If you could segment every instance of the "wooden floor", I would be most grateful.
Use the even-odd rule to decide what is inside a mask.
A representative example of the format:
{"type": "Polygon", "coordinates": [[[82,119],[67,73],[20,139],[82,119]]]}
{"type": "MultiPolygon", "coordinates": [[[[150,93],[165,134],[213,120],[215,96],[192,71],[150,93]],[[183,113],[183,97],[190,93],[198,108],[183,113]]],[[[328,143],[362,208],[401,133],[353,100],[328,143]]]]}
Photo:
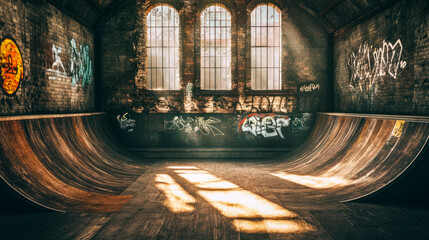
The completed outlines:
{"type": "Polygon", "coordinates": [[[261,163],[220,160],[212,161],[183,160],[179,161],[159,161],[153,164],[124,191],[122,195],[135,195],[121,211],[112,213],[74,213],[40,212],[2,213],[0,217],[0,239],[346,239],[429,239],[429,210],[417,207],[393,206],[376,204],[348,203],[344,204],[333,201],[322,201],[310,196],[315,194],[310,188],[273,176],[261,163]]]}

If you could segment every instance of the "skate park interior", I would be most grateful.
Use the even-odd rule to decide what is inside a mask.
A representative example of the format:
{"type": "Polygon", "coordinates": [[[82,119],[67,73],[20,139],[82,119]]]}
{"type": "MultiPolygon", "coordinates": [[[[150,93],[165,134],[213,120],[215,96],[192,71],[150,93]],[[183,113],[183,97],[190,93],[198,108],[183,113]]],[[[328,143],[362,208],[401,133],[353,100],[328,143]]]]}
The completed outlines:
{"type": "Polygon", "coordinates": [[[0,239],[429,239],[429,194],[427,177],[429,153],[429,2],[420,0],[301,0],[297,1],[215,0],[73,0],[0,0],[0,57],[1,61],[0,124],[0,239]]]}

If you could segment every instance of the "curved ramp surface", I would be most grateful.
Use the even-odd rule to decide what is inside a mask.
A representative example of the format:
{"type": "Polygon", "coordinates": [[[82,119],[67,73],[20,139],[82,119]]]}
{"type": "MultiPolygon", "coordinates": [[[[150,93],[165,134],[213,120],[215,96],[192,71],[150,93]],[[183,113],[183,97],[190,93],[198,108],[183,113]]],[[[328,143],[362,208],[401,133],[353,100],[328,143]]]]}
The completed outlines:
{"type": "MultiPolygon", "coordinates": [[[[39,206],[56,211],[105,212],[119,210],[133,197],[122,192],[146,169],[141,163],[134,161],[115,141],[106,114],[76,114],[74,115],[56,115],[0,118],[0,177],[7,185],[26,199],[39,206]]],[[[365,197],[379,191],[389,185],[418,161],[427,144],[429,135],[429,117],[411,117],[346,114],[323,114],[318,115],[314,130],[305,143],[296,150],[280,158],[258,164],[257,175],[263,178],[267,186],[272,183],[285,197],[283,202],[300,200],[307,203],[349,201],[365,197]]]]}
{"type": "Polygon", "coordinates": [[[320,113],[316,121],[315,128],[305,143],[295,151],[279,159],[274,160],[265,166],[271,175],[303,187],[296,190],[297,195],[301,191],[307,200],[334,201],[340,201],[344,202],[363,198],[378,192],[393,182],[419,161],[427,161],[427,159],[421,159],[429,137],[429,117],[390,116],[382,115],[338,114],[320,113]]]}
{"type": "Polygon", "coordinates": [[[73,115],[44,115],[38,116],[4,117],[0,118],[0,175],[3,181],[26,199],[43,208],[59,211],[108,212],[120,210],[132,197],[128,195],[120,195],[124,189],[140,175],[144,170],[116,145],[114,139],[109,133],[109,124],[105,114],[75,114],[73,115]]]}

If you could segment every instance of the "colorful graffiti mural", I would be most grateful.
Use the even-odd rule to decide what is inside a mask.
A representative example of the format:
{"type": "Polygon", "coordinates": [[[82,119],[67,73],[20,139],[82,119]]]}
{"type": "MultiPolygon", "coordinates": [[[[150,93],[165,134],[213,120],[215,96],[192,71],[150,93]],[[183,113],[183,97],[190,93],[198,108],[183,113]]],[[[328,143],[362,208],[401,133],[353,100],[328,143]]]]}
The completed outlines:
{"type": "Polygon", "coordinates": [[[72,78],[72,86],[75,86],[82,79],[82,87],[85,87],[85,85],[92,83],[93,73],[92,61],[90,57],[90,50],[88,45],[79,45],[79,51],[76,42],[73,38],[70,42],[71,53],[70,62],[70,71],[72,78]]]}
{"type": "Polygon", "coordinates": [[[24,70],[22,56],[20,51],[17,45],[13,39],[7,37],[3,39],[0,47],[1,69],[1,81],[2,88],[7,95],[13,95],[18,89],[20,83],[24,76],[24,70]]]}
{"type": "Polygon", "coordinates": [[[287,116],[283,115],[271,114],[258,114],[250,114],[246,116],[242,117],[239,116],[239,132],[249,132],[256,136],[261,135],[266,138],[279,136],[284,139],[284,136],[282,132],[282,128],[289,126],[290,120],[287,116]]]}

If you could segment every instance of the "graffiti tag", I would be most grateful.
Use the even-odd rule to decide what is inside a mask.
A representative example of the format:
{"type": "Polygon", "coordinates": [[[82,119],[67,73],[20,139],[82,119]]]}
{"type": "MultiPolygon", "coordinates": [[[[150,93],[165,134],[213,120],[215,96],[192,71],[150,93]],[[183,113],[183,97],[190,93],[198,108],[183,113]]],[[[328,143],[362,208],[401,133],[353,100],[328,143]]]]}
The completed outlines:
{"type": "Polygon", "coordinates": [[[311,84],[307,85],[304,85],[300,86],[300,92],[311,92],[316,90],[320,90],[320,84],[311,84]]]}
{"type": "Polygon", "coordinates": [[[185,92],[184,103],[184,108],[185,112],[188,112],[197,111],[198,109],[196,102],[192,100],[193,94],[193,89],[194,87],[192,83],[188,83],[186,86],[185,92]]]}
{"type": "Polygon", "coordinates": [[[127,129],[128,129],[128,132],[131,132],[135,130],[133,129],[136,125],[136,120],[130,118],[128,113],[126,113],[121,116],[121,115],[116,116],[119,123],[120,128],[124,130],[127,129]]]}
{"type": "Polygon", "coordinates": [[[400,137],[402,135],[405,123],[405,121],[401,121],[397,120],[394,127],[393,132],[392,130],[392,135],[395,137],[400,137]]]}
{"type": "Polygon", "coordinates": [[[208,120],[203,117],[196,117],[192,118],[187,116],[186,120],[181,117],[175,116],[172,121],[165,121],[166,130],[179,130],[188,133],[199,132],[206,136],[211,134],[215,136],[222,136],[225,134],[213,125],[221,123],[221,120],[218,119],[211,116],[208,120]]]}
{"type": "Polygon", "coordinates": [[[5,38],[2,42],[0,47],[1,75],[1,84],[3,89],[6,94],[11,95],[15,93],[18,89],[20,82],[24,76],[24,71],[22,57],[19,49],[15,41],[9,38],[5,38]]]}
{"type": "Polygon", "coordinates": [[[287,116],[271,114],[251,114],[239,119],[239,132],[251,132],[254,136],[261,135],[266,138],[271,137],[279,136],[282,138],[284,138],[282,131],[282,128],[289,126],[290,119],[287,116]]]}
{"type": "Polygon", "coordinates": [[[386,76],[387,74],[395,79],[398,77],[398,70],[406,68],[407,62],[401,60],[402,56],[403,46],[401,41],[399,38],[394,44],[384,41],[381,47],[374,49],[369,47],[368,43],[361,44],[357,52],[352,52],[347,63],[350,69],[350,75],[349,86],[355,90],[363,90],[366,85],[372,85],[375,78],[386,76]]]}
{"type": "Polygon", "coordinates": [[[91,84],[93,76],[92,61],[90,57],[90,50],[88,45],[80,45],[78,50],[76,41],[73,38],[70,42],[71,53],[70,64],[70,71],[72,78],[72,86],[75,86],[82,79],[82,88],[87,84],[91,84]]]}
{"type": "Polygon", "coordinates": [[[52,69],[56,70],[56,71],[64,74],[65,76],[66,74],[66,72],[60,56],[60,55],[62,52],[62,48],[54,44],[53,43],[52,50],[52,51],[54,62],[52,66],[52,69]],[[63,70],[61,71],[60,72],[60,67],[63,70]]]}
{"type": "Polygon", "coordinates": [[[239,100],[236,104],[235,111],[241,113],[273,113],[271,112],[278,113],[292,113],[294,110],[294,102],[296,102],[295,97],[291,96],[286,97],[286,96],[239,96],[239,100]]]}
{"type": "Polygon", "coordinates": [[[312,114],[310,113],[303,113],[301,118],[295,118],[292,122],[292,133],[295,134],[307,131],[310,129],[310,126],[312,114]]]}

